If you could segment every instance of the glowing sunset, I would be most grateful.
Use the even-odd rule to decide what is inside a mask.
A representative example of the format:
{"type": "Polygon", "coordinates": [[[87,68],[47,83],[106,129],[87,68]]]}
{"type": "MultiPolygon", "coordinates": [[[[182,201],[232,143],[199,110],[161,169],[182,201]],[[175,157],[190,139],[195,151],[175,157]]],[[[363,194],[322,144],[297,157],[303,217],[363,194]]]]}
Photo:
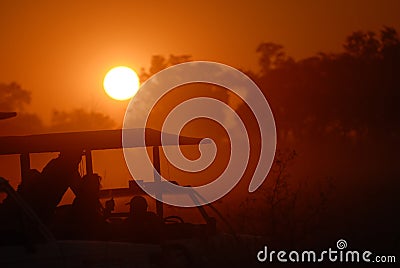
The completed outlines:
{"type": "Polygon", "coordinates": [[[139,88],[139,79],[135,71],[134,71],[128,67],[124,66],[119,66],[113,68],[108,72],[104,78],[103,86],[107,94],[112,98],[118,100],[125,100],[130,98],[135,95],[139,88]]]}

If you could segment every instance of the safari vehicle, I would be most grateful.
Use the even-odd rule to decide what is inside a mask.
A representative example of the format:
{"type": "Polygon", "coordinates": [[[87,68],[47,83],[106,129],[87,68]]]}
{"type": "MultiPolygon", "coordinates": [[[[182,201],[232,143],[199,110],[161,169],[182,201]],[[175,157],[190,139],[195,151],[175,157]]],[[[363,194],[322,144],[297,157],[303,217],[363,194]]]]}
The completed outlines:
{"type": "MultiPolygon", "coordinates": [[[[156,243],[140,243],[112,236],[105,239],[96,239],[92,240],[82,239],[58,239],[40,219],[29,205],[8,183],[5,179],[0,178],[0,191],[3,195],[0,210],[0,267],[36,267],[117,267],[147,267],[168,266],[202,264],[210,266],[217,266],[221,264],[238,265],[248,247],[239,242],[238,237],[217,233],[215,219],[209,216],[203,206],[197,207],[203,219],[203,224],[194,224],[185,222],[183,218],[176,215],[165,216],[162,201],[156,201],[156,207],[157,215],[164,219],[163,240],[156,243]],[[9,221],[12,217],[18,221],[9,221]]],[[[122,147],[122,134],[121,130],[93,131],[45,134],[25,136],[14,136],[0,137],[0,155],[19,155],[20,161],[21,181],[26,180],[29,175],[30,167],[30,153],[61,152],[67,150],[82,150],[85,156],[86,174],[93,174],[92,151],[97,150],[117,149],[122,147]]],[[[151,129],[137,129],[132,131],[132,135],[141,135],[145,132],[147,144],[153,147],[153,165],[160,172],[159,150],[161,133],[151,129]]],[[[128,188],[108,189],[101,189],[99,198],[105,198],[122,196],[145,195],[137,183],[145,183],[131,180],[128,188]]],[[[120,219],[128,217],[127,213],[111,213],[107,219],[112,230],[119,229],[120,219]]],[[[179,137],[180,145],[198,144],[200,139],[185,137],[179,137]]],[[[144,182],[150,184],[162,183],[155,175],[154,182],[144,182]]]]}
{"type": "Polygon", "coordinates": [[[56,240],[54,236],[25,201],[20,197],[4,178],[0,178],[0,191],[3,201],[8,199],[13,201],[12,212],[2,207],[0,211],[0,267],[136,267],[136,265],[143,267],[148,267],[154,265],[154,259],[161,255],[161,246],[146,244],[122,243],[107,241],[80,241],[56,240]],[[17,216],[18,221],[10,221],[11,216],[17,216]]]}

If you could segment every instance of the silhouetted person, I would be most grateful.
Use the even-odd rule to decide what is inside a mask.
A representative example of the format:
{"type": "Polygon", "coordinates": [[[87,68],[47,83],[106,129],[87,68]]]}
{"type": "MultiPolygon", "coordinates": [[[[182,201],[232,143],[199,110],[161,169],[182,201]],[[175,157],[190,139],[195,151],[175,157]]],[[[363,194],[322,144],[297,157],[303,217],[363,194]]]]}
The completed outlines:
{"type": "Polygon", "coordinates": [[[83,215],[82,217],[90,218],[96,215],[96,216],[101,214],[101,205],[99,201],[100,181],[100,177],[97,173],[92,175],[86,175],[82,178],[82,182],[80,186],[77,190],[76,196],[73,202],[73,206],[76,211],[83,215]]]}
{"type": "Polygon", "coordinates": [[[37,194],[41,197],[38,214],[46,221],[51,217],[55,210],[69,186],[76,196],[81,181],[81,177],[78,170],[78,166],[81,160],[82,151],[71,150],[73,151],[67,151],[61,152],[57,158],[51,160],[43,169],[41,173],[39,190],[37,194]]]}
{"type": "Polygon", "coordinates": [[[145,198],[141,196],[134,196],[128,204],[130,205],[130,210],[129,215],[126,221],[129,240],[137,242],[156,242],[160,241],[161,237],[161,233],[163,224],[162,219],[154,213],[147,210],[148,206],[147,202],[145,198]]]}
{"type": "Polygon", "coordinates": [[[71,209],[70,221],[73,238],[103,240],[107,235],[107,225],[104,218],[102,206],[99,200],[100,182],[101,177],[96,174],[91,175],[86,175],[82,178],[82,182],[78,190],[71,209]]]}
{"type": "Polygon", "coordinates": [[[110,198],[112,199],[106,201],[105,204],[105,206],[103,212],[104,219],[106,219],[110,217],[115,208],[115,202],[113,198],[110,198]]]}
{"type": "Polygon", "coordinates": [[[24,199],[35,211],[42,220],[46,223],[48,223],[52,216],[56,208],[69,186],[76,195],[81,180],[78,170],[78,166],[81,160],[82,151],[69,151],[61,152],[57,158],[53,159],[43,168],[42,173],[34,169],[29,170],[28,174],[18,187],[17,190],[24,199]]]}

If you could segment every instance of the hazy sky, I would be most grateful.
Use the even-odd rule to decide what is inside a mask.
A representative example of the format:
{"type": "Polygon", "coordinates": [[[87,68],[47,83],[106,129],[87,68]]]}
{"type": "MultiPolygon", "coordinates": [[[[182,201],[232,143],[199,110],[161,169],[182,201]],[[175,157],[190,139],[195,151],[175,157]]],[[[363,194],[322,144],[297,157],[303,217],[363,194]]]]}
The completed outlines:
{"type": "Polygon", "coordinates": [[[283,44],[289,54],[298,59],[310,56],[320,51],[329,52],[339,52],[344,38],[354,30],[378,30],[384,25],[392,26],[400,30],[400,0],[368,1],[363,0],[351,1],[224,1],[31,1],[18,1],[0,0],[0,82],[16,81],[33,93],[32,109],[36,112],[40,112],[45,119],[49,118],[52,109],[66,109],[86,107],[108,113],[120,123],[127,102],[112,101],[102,90],[102,80],[107,70],[116,65],[127,65],[139,71],[141,67],[148,67],[151,56],[157,54],[191,54],[195,59],[217,61],[246,69],[255,69],[257,65],[257,56],[255,52],[258,44],[263,41],[271,41],[283,44]]]}

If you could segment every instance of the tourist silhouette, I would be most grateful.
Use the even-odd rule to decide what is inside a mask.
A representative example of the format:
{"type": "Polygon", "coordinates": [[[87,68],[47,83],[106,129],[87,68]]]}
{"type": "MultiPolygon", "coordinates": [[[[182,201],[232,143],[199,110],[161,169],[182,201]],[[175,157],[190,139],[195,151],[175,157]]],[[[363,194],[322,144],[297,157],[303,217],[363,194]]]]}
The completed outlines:
{"type": "Polygon", "coordinates": [[[147,242],[151,243],[160,241],[162,232],[163,222],[161,217],[157,216],[154,212],[148,211],[148,206],[147,202],[145,198],[141,196],[135,196],[126,204],[130,206],[129,216],[126,220],[127,231],[128,235],[128,239],[137,242],[147,242]]]}
{"type": "Polygon", "coordinates": [[[105,204],[103,211],[103,215],[104,219],[105,219],[109,218],[112,214],[112,210],[113,212],[115,208],[115,202],[113,196],[112,198],[106,201],[105,204]]]}
{"type": "Polygon", "coordinates": [[[82,151],[71,150],[73,151],[64,151],[60,153],[58,157],[53,159],[48,162],[41,172],[40,172],[35,169],[30,169],[18,187],[17,191],[21,196],[35,211],[42,220],[46,223],[50,221],[57,207],[66,191],[70,187],[74,193],[76,195],[82,180],[78,170],[78,166],[81,160],[82,151]]]}
{"type": "Polygon", "coordinates": [[[41,199],[40,209],[39,213],[43,220],[49,220],[57,207],[69,186],[76,196],[77,192],[82,180],[78,170],[78,167],[81,160],[82,151],[65,151],[61,152],[57,158],[51,160],[42,170],[40,178],[40,186],[38,190],[38,194],[41,199]]]}
{"type": "Polygon", "coordinates": [[[101,177],[97,174],[89,174],[82,177],[82,182],[78,190],[75,198],[72,204],[69,222],[70,224],[71,236],[78,239],[105,240],[108,232],[107,225],[104,218],[102,205],[99,200],[100,184],[101,177]]]}

